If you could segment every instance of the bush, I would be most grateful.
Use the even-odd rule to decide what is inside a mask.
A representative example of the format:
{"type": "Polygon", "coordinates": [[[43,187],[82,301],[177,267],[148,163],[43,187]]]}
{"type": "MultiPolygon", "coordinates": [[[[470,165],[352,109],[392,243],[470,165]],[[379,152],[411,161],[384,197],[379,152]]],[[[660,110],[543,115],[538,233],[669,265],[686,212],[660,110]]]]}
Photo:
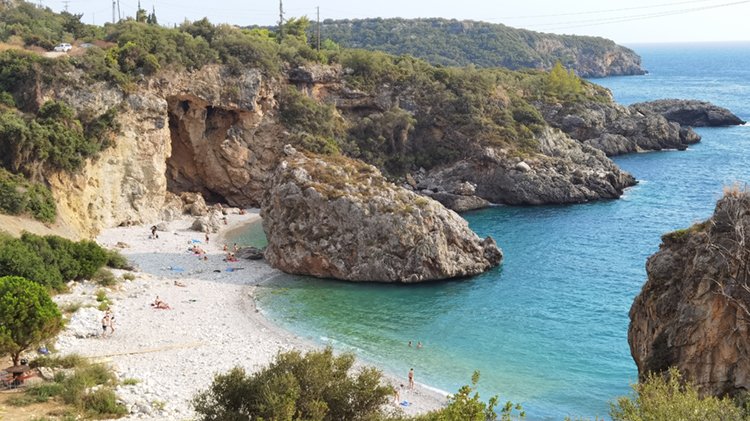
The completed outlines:
{"type": "Polygon", "coordinates": [[[124,405],[117,402],[117,396],[113,390],[106,388],[101,388],[84,395],[82,401],[82,407],[86,412],[100,416],[121,416],[128,413],[124,405]]]}
{"type": "Polygon", "coordinates": [[[63,356],[42,356],[37,358],[30,362],[30,366],[33,368],[41,367],[60,368],[73,368],[82,367],[88,364],[85,358],[77,354],[70,354],[63,356]]]}
{"type": "Polygon", "coordinates": [[[343,120],[338,114],[334,106],[321,104],[292,87],[288,87],[282,94],[279,101],[280,117],[281,121],[292,133],[291,141],[302,149],[321,154],[337,154],[339,150],[336,139],[343,137],[345,129],[343,120]]]}
{"type": "Polygon", "coordinates": [[[50,191],[46,186],[36,183],[32,183],[28,181],[21,175],[15,175],[0,167],[0,212],[12,215],[31,214],[32,217],[43,222],[54,222],[56,215],[56,207],[53,196],[50,191]]]}
{"type": "Polygon", "coordinates": [[[92,276],[91,280],[97,284],[104,287],[110,287],[117,284],[117,280],[113,273],[109,270],[105,268],[101,268],[92,276]]]}
{"type": "Polygon", "coordinates": [[[46,290],[41,286],[24,278],[16,276],[5,276],[0,279],[0,355],[10,354],[14,365],[18,365],[21,353],[56,335],[62,327],[62,317],[57,306],[50,298],[46,290]]]}
{"type": "Polygon", "coordinates": [[[633,385],[633,396],[619,398],[616,403],[611,404],[610,415],[614,421],[669,420],[695,421],[712,420],[745,420],[741,410],[728,398],[721,399],[710,396],[702,397],[694,385],[683,379],[681,373],[675,368],[670,368],[665,377],[658,374],[651,374],[641,383],[633,385]]]}
{"type": "Polygon", "coordinates": [[[75,280],[90,279],[108,260],[109,256],[106,251],[93,242],[86,240],[75,242],[56,236],[47,236],[43,237],[28,233],[24,233],[19,240],[6,235],[0,235],[0,273],[21,276],[57,291],[64,290],[66,281],[75,280]]]}
{"type": "Polygon", "coordinates": [[[134,269],[128,260],[120,253],[116,250],[106,250],[107,258],[106,265],[111,268],[117,269],[132,270],[134,269]]]}
{"type": "Polygon", "coordinates": [[[312,351],[304,355],[294,351],[280,354],[270,366],[248,377],[243,369],[237,367],[226,374],[217,375],[209,389],[197,395],[193,402],[200,420],[289,419],[344,420],[355,420],[372,419],[382,415],[382,407],[393,393],[392,387],[381,385],[381,372],[371,368],[365,368],[355,375],[349,375],[355,357],[351,354],[334,356],[331,347],[321,351],[312,351]]]}

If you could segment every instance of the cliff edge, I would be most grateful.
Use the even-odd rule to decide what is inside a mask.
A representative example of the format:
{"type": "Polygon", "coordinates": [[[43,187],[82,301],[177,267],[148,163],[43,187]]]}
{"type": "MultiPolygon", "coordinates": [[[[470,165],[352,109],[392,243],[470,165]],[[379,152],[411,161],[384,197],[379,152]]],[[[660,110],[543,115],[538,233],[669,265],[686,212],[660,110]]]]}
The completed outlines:
{"type": "Polygon", "coordinates": [[[628,340],[640,377],[652,372],[660,373],[675,365],[688,379],[695,382],[702,392],[716,396],[733,395],[750,389],[750,244],[747,239],[750,232],[750,193],[731,189],[717,204],[713,216],[707,221],[664,235],[660,250],[648,259],[647,266],[648,279],[631,307],[628,340]]]}

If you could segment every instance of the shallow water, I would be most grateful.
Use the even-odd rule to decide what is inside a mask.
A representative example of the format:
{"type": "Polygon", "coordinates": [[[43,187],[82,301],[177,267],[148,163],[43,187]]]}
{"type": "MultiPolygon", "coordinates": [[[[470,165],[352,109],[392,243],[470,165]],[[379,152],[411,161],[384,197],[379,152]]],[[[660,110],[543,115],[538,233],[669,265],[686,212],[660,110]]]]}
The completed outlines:
{"type": "MultiPolygon", "coordinates": [[[[607,416],[609,401],[628,392],[637,374],[627,343],[628,310],[646,277],[644,266],[647,257],[658,249],[661,234],[709,217],[724,186],[750,181],[750,127],[699,129],[704,141],[684,152],[656,152],[618,157],[615,161],[641,181],[619,200],[567,206],[497,207],[463,215],[480,236],[493,235],[506,254],[502,267],[467,281],[411,286],[348,283],[289,276],[282,277],[258,299],[267,316],[288,329],[319,342],[331,342],[336,348],[354,350],[359,356],[406,377],[409,367],[414,367],[417,380],[451,392],[469,381],[474,370],[481,371],[480,390],[484,398],[497,393],[502,399],[522,403],[530,419],[561,419],[565,416],[607,416]],[[408,348],[407,341],[424,342],[424,349],[408,348]]],[[[671,97],[705,99],[729,108],[746,120],[750,119],[750,44],[700,45],[632,46],[643,57],[649,76],[600,79],[595,81],[612,89],[617,100],[624,103],[671,97]]],[[[243,242],[253,242],[263,236],[256,228],[243,242]]]]}

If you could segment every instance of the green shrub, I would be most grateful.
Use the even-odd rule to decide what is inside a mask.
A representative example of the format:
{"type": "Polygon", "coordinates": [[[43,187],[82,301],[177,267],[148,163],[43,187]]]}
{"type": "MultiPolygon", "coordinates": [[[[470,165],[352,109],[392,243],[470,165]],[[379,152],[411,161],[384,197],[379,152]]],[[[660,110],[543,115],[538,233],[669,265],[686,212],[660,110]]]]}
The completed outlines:
{"type": "Polygon", "coordinates": [[[735,420],[739,421],[745,419],[740,408],[727,398],[721,399],[710,396],[703,397],[692,383],[683,379],[681,373],[675,368],[671,368],[665,376],[655,374],[651,374],[641,383],[633,385],[633,396],[619,398],[616,403],[611,404],[610,415],[614,421],[669,420],[697,421],[710,420],[735,420]]]}
{"type": "Polygon", "coordinates": [[[107,258],[106,266],[116,269],[133,270],[134,268],[127,259],[119,251],[115,250],[106,250],[107,258]]]}
{"type": "Polygon", "coordinates": [[[73,368],[82,367],[88,364],[87,360],[83,357],[77,354],[71,354],[63,356],[44,356],[38,357],[30,362],[30,366],[33,368],[41,367],[60,368],[73,368]]]}
{"type": "Polygon", "coordinates": [[[55,336],[62,327],[62,317],[57,306],[50,298],[45,288],[24,278],[16,276],[5,276],[0,278],[0,355],[10,354],[14,365],[18,365],[21,353],[55,336]]]}
{"type": "Polygon", "coordinates": [[[350,420],[373,419],[382,415],[382,406],[386,404],[393,391],[391,387],[382,385],[380,372],[370,368],[363,369],[355,375],[349,375],[355,357],[351,354],[334,356],[331,347],[321,351],[312,351],[304,355],[295,351],[279,354],[270,366],[249,376],[239,367],[226,374],[217,375],[209,389],[199,394],[193,401],[200,420],[285,419],[350,420]]]}
{"type": "Polygon", "coordinates": [[[92,276],[91,280],[97,284],[104,287],[109,287],[113,286],[117,284],[117,280],[113,273],[109,270],[105,268],[101,268],[92,276]]]}
{"type": "Polygon", "coordinates": [[[121,381],[122,386],[123,385],[127,385],[125,386],[132,385],[136,385],[140,383],[141,381],[140,379],[132,378],[126,378],[121,381]]]}
{"type": "Polygon", "coordinates": [[[12,215],[18,215],[28,213],[36,219],[45,222],[54,222],[56,215],[56,207],[53,196],[47,187],[37,183],[32,183],[28,181],[21,175],[15,175],[0,167],[0,212],[12,215]]]}
{"type": "Polygon", "coordinates": [[[135,274],[129,272],[122,275],[123,279],[130,281],[132,281],[136,278],[135,274]]]}
{"type": "Polygon", "coordinates": [[[99,416],[108,416],[108,418],[114,416],[121,416],[127,414],[127,410],[124,405],[117,402],[117,396],[113,390],[106,388],[101,388],[83,395],[82,403],[82,408],[85,412],[99,416]]]}

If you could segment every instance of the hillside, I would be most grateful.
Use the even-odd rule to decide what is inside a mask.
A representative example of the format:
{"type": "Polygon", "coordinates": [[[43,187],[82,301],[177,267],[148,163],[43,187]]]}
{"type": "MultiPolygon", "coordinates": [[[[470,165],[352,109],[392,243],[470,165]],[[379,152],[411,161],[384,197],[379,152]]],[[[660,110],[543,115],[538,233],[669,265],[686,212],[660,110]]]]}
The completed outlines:
{"type": "Polygon", "coordinates": [[[306,20],[292,20],[285,24],[283,41],[268,30],[215,25],[205,19],[172,28],[161,27],[139,10],[138,17],[101,27],[83,24],[78,15],[58,14],[28,3],[0,5],[0,42],[11,48],[0,54],[0,190],[6,193],[0,203],[3,213],[30,216],[46,223],[56,221],[86,236],[110,226],[167,220],[193,207],[197,195],[208,202],[261,207],[264,195],[274,187],[272,175],[282,161],[285,144],[335,163],[341,155],[375,165],[390,182],[461,211],[496,203],[517,204],[571,203],[617,198],[636,181],[605,156],[613,134],[625,146],[612,149],[624,152],[672,147],[684,131],[658,114],[631,114],[626,125],[633,130],[619,130],[616,121],[596,116],[625,114],[606,91],[557,65],[550,72],[436,66],[414,57],[339,48],[333,44],[317,52],[306,37],[306,20]],[[72,43],[73,51],[50,58],[45,52],[60,41],[72,43]]]}
{"type": "Polygon", "coordinates": [[[438,18],[424,19],[378,19],[326,20],[321,24],[321,38],[331,40],[345,47],[382,51],[393,54],[407,54],[424,59],[433,64],[447,66],[465,66],[471,64],[481,67],[506,67],[512,69],[528,68],[550,70],[558,60],[567,68],[573,68],[581,77],[600,77],[618,75],[635,75],[645,73],[640,64],[640,57],[631,50],[616,44],[610,40],[598,37],[547,34],[485,22],[452,20],[438,18]]]}

